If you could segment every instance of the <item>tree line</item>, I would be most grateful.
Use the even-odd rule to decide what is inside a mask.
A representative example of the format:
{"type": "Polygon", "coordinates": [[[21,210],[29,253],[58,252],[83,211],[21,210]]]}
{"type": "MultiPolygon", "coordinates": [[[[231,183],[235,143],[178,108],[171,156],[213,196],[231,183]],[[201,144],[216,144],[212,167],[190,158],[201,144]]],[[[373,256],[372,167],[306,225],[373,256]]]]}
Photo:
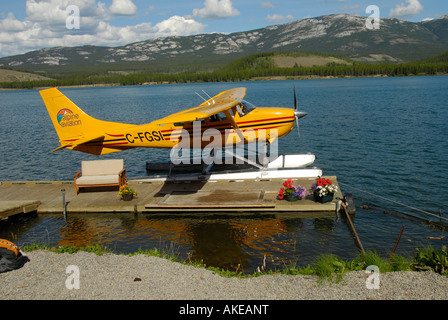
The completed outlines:
{"type": "Polygon", "coordinates": [[[448,74],[448,62],[415,62],[399,64],[361,64],[357,63],[352,65],[332,64],[321,66],[304,67],[298,66],[291,68],[285,68],[275,67],[267,61],[259,61],[256,67],[251,67],[250,63],[239,65],[238,67],[228,68],[212,72],[201,72],[193,73],[189,72],[172,74],[154,73],[148,74],[138,73],[126,75],[114,75],[94,76],[82,78],[67,78],[48,80],[13,82],[6,82],[0,83],[0,88],[19,89],[29,89],[43,87],[49,87],[91,85],[133,85],[169,83],[215,82],[228,82],[247,81],[255,78],[270,77],[287,77],[291,78],[308,76],[327,77],[352,77],[387,76],[434,75],[443,74],[448,74]]]}

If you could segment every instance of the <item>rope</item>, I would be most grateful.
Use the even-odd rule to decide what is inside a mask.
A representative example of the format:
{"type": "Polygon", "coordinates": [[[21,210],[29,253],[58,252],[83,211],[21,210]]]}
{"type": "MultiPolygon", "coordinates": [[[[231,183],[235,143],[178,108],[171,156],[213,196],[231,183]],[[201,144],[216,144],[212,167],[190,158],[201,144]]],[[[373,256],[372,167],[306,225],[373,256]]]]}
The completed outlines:
{"type": "Polygon", "coordinates": [[[411,209],[433,216],[439,219],[442,219],[448,221],[448,218],[443,217],[415,207],[407,205],[397,201],[386,198],[382,196],[371,193],[352,186],[344,183],[338,182],[339,184],[356,190],[382,199],[411,209]]]}

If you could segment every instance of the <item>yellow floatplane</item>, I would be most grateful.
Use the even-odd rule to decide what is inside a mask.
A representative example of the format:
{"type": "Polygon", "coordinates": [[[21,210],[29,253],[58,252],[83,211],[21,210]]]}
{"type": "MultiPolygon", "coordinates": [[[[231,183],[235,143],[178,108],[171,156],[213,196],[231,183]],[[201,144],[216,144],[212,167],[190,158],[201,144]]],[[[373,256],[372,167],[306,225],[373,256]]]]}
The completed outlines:
{"type": "MultiPolygon", "coordinates": [[[[224,91],[213,97],[208,96],[199,106],[175,113],[149,123],[137,125],[98,120],[88,115],[56,88],[41,90],[40,93],[59,137],[60,146],[52,151],[67,149],[79,151],[95,155],[102,155],[134,148],[177,148],[181,147],[193,149],[211,147],[227,151],[232,146],[264,142],[269,145],[278,139],[290,133],[296,120],[298,126],[299,119],[306,116],[305,112],[298,111],[296,95],[294,88],[294,108],[266,107],[256,107],[245,100],[246,88],[239,87],[224,91]]],[[[293,163],[289,166],[302,167],[314,162],[315,156],[310,154],[285,156],[281,159],[277,158],[270,165],[284,167],[288,162],[293,163]]]]}

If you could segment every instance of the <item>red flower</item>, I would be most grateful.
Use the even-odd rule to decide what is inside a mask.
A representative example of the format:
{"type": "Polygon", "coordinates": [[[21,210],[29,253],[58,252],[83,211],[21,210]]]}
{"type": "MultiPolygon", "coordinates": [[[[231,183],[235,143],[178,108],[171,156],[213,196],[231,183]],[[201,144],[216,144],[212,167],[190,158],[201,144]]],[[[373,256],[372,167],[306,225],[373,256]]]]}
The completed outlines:
{"type": "Polygon", "coordinates": [[[286,188],[291,188],[291,186],[294,182],[294,179],[293,181],[290,177],[289,179],[283,182],[283,186],[288,187],[286,188]]]}
{"type": "Polygon", "coordinates": [[[317,186],[325,187],[323,186],[327,185],[332,185],[332,183],[330,179],[316,179],[316,182],[317,186]]]}
{"type": "Polygon", "coordinates": [[[279,193],[277,197],[280,201],[281,200],[284,198],[284,190],[285,192],[284,188],[281,188],[279,191],[279,193]]]}

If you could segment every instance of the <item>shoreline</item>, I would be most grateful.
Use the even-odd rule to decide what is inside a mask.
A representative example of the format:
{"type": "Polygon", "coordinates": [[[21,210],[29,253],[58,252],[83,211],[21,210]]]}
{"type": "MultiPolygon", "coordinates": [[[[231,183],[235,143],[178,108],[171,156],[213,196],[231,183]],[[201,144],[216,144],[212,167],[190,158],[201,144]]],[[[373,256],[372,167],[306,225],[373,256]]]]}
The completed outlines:
{"type": "MultiPolygon", "coordinates": [[[[432,76],[447,76],[448,73],[439,73],[437,74],[415,74],[391,76],[384,74],[380,74],[364,76],[320,76],[316,75],[296,76],[275,76],[255,77],[246,80],[232,81],[224,81],[216,82],[214,83],[241,82],[270,81],[300,80],[332,79],[351,79],[374,78],[386,78],[409,77],[432,76]]],[[[182,83],[175,82],[164,81],[160,82],[145,82],[140,84],[128,85],[123,85],[119,83],[100,83],[96,84],[72,85],[54,86],[58,88],[79,88],[102,87],[131,86],[163,85],[176,84],[207,83],[202,81],[194,82],[180,82],[182,83]]],[[[38,86],[40,87],[26,88],[6,88],[0,87],[0,91],[19,90],[42,90],[53,86],[38,86]]]]}
{"type": "Polygon", "coordinates": [[[26,253],[30,260],[22,268],[4,273],[0,273],[0,295],[3,300],[40,300],[45,299],[68,300],[242,300],[448,300],[448,277],[429,271],[422,272],[400,271],[378,274],[379,285],[377,289],[367,288],[368,274],[363,271],[352,271],[344,274],[340,282],[320,281],[317,276],[272,274],[246,278],[224,277],[210,270],[180,263],[157,257],[141,254],[130,256],[110,254],[99,255],[81,251],[72,254],[66,253],[56,253],[45,250],[34,250],[26,253]],[[73,273],[67,268],[74,265],[79,271],[79,289],[69,288],[73,273]]]}

